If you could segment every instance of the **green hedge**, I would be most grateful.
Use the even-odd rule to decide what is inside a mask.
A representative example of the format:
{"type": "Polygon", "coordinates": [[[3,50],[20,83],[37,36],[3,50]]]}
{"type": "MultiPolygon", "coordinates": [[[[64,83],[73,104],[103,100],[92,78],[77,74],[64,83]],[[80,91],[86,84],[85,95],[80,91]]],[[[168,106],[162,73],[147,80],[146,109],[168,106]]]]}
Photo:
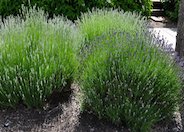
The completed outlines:
{"type": "Polygon", "coordinates": [[[44,105],[44,104],[54,91],[60,92],[62,95],[64,88],[70,89],[70,86],[74,78],[74,74],[77,67],[78,66],[75,53],[75,49],[77,41],[76,36],[75,30],[72,26],[72,23],[66,20],[61,17],[55,17],[51,20],[48,20],[47,17],[42,10],[37,11],[33,9],[28,10],[24,8],[23,14],[25,19],[21,19],[19,16],[15,17],[9,17],[2,22],[0,22],[0,85],[0,103],[1,107],[5,106],[9,106],[14,107],[20,102],[25,104],[30,107],[40,107],[44,105]]]}
{"type": "Polygon", "coordinates": [[[39,7],[48,12],[51,17],[52,17],[54,13],[56,15],[60,15],[62,14],[72,20],[78,19],[77,18],[79,15],[80,17],[81,12],[85,12],[92,9],[93,8],[100,8],[109,7],[116,8],[120,8],[126,11],[135,11],[142,12],[143,15],[149,16],[151,13],[152,4],[151,0],[143,0],[139,1],[135,0],[91,0],[45,0],[30,0],[30,2],[29,4],[29,0],[1,0],[0,3],[0,15],[4,16],[3,17],[7,16],[11,14],[15,14],[14,15],[18,14],[20,9],[21,9],[21,4],[23,4],[26,6],[30,5],[32,6],[36,4],[39,7]]]}
{"type": "Polygon", "coordinates": [[[142,14],[146,16],[150,16],[151,14],[152,5],[152,1],[150,0],[112,0],[112,2],[114,6],[115,7],[119,7],[124,10],[127,11],[135,11],[142,12],[142,14]]]}

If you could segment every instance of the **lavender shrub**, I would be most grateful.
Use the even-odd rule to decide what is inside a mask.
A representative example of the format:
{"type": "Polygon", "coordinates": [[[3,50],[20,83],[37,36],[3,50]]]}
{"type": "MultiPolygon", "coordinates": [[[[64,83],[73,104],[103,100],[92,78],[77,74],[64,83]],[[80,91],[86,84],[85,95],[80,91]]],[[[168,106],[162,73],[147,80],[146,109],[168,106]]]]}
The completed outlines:
{"type": "Polygon", "coordinates": [[[178,75],[179,71],[173,60],[167,52],[162,48],[164,43],[156,41],[149,33],[138,33],[134,35],[128,32],[107,32],[103,35],[98,37],[90,42],[89,47],[84,51],[85,57],[83,65],[83,71],[81,77],[81,90],[83,94],[83,100],[82,106],[83,110],[89,110],[93,112],[101,118],[105,118],[115,123],[120,123],[125,122],[130,129],[134,132],[148,132],[154,124],[165,119],[171,118],[174,111],[176,111],[180,98],[181,81],[178,75]]]}

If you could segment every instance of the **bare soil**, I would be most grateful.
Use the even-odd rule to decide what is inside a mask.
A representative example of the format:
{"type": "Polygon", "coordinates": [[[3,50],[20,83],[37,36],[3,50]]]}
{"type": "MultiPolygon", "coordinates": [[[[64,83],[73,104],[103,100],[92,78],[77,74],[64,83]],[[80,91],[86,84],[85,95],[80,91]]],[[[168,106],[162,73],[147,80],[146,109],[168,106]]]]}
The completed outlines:
{"type": "MultiPolygon", "coordinates": [[[[61,101],[58,103],[53,104],[49,104],[48,106],[41,110],[37,109],[31,109],[27,108],[23,105],[16,106],[18,107],[14,109],[0,109],[0,132],[130,132],[130,130],[125,126],[123,124],[119,126],[114,125],[110,122],[105,120],[101,120],[97,118],[94,114],[86,112],[81,112],[80,109],[79,97],[78,95],[79,91],[79,87],[76,85],[72,85],[72,93],[68,92],[64,94],[61,101]]],[[[152,132],[169,132],[172,128],[168,127],[170,123],[164,123],[160,124],[157,124],[152,130],[152,132]]]]}
{"type": "Polygon", "coordinates": [[[62,101],[56,104],[51,104],[43,109],[44,110],[33,109],[29,109],[27,108],[23,105],[19,105],[17,108],[13,109],[0,109],[0,132],[89,132],[115,132],[119,131],[128,132],[128,129],[127,129],[122,126],[116,126],[107,121],[103,120],[99,120],[96,116],[91,113],[84,112],[80,112],[79,96],[78,95],[79,88],[75,85],[72,85],[72,92],[70,93],[65,93],[65,96],[63,96],[62,101]]]}

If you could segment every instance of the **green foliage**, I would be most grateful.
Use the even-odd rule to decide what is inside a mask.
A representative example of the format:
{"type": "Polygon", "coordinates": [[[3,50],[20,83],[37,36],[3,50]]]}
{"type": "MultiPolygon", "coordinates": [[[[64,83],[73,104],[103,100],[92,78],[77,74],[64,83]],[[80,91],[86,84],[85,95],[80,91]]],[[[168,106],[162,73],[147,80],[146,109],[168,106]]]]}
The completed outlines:
{"type": "Polygon", "coordinates": [[[140,1],[134,0],[108,0],[63,0],[1,0],[0,3],[0,15],[4,17],[8,16],[9,15],[14,14],[14,15],[18,14],[20,9],[21,9],[21,4],[23,4],[26,6],[32,6],[36,5],[37,7],[41,8],[45,11],[48,12],[50,17],[53,17],[53,15],[60,15],[62,14],[72,20],[76,20],[80,15],[83,12],[85,12],[92,9],[93,8],[102,8],[109,7],[116,8],[120,8],[126,11],[133,11],[142,12],[143,15],[149,16],[151,13],[152,4],[151,0],[142,0],[140,1]]]}
{"type": "Polygon", "coordinates": [[[124,10],[127,11],[131,11],[131,12],[133,11],[142,12],[142,14],[146,16],[150,16],[151,14],[152,5],[152,1],[150,0],[138,0],[140,1],[134,0],[112,0],[111,2],[114,6],[115,7],[119,7],[124,10]]]}
{"type": "Polygon", "coordinates": [[[102,9],[96,9],[98,10],[94,10],[91,12],[86,13],[82,14],[81,19],[77,21],[81,34],[83,34],[86,40],[90,40],[104,33],[112,30],[119,31],[125,31],[134,34],[141,32],[147,29],[145,18],[135,13],[128,12],[124,12],[120,10],[102,9]]]}
{"type": "Polygon", "coordinates": [[[89,45],[83,52],[86,56],[83,66],[83,71],[81,77],[81,91],[83,94],[83,102],[82,106],[83,110],[91,110],[101,118],[105,118],[110,120],[115,123],[125,122],[133,132],[148,132],[155,122],[170,118],[178,105],[180,86],[180,80],[177,74],[178,73],[177,69],[169,56],[153,44],[153,39],[144,33],[139,33],[135,35],[125,32],[118,32],[110,31],[112,32],[107,32],[93,40],[90,40],[89,45]]]}
{"type": "Polygon", "coordinates": [[[173,21],[177,22],[178,18],[179,4],[180,0],[166,0],[164,1],[163,2],[164,10],[166,15],[173,21]]]}
{"type": "MultiPolygon", "coordinates": [[[[79,55],[80,63],[83,63],[87,54],[87,52],[83,53],[86,49],[91,44],[90,41],[103,34],[106,32],[115,31],[125,31],[131,34],[135,34],[134,35],[140,32],[143,32],[147,30],[147,23],[144,17],[140,17],[142,16],[139,14],[129,12],[125,12],[121,10],[103,9],[97,9],[90,11],[87,13],[82,14],[81,18],[77,21],[77,25],[81,34],[85,40],[85,42],[80,45],[78,51],[79,55]]],[[[82,64],[79,71],[79,76],[83,69],[82,64]]]]}
{"type": "Polygon", "coordinates": [[[51,17],[54,15],[63,15],[71,20],[73,20],[77,19],[78,16],[80,16],[80,13],[85,11],[86,9],[86,7],[84,5],[84,0],[71,0],[73,1],[69,0],[35,0],[31,2],[31,5],[35,5],[35,4],[39,7],[44,9],[47,13],[48,12],[51,17]]]}
{"type": "Polygon", "coordinates": [[[71,85],[77,65],[76,57],[75,53],[75,49],[77,42],[75,30],[72,26],[72,23],[66,20],[61,17],[55,17],[51,20],[46,19],[48,16],[41,10],[36,11],[35,8],[27,10],[27,8],[23,8],[24,20],[19,17],[20,16],[15,17],[11,16],[6,19],[0,23],[0,88],[0,106],[9,106],[14,107],[19,101],[23,101],[27,106],[32,107],[41,107],[50,95],[55,91],[62,92],[64,88],[70,88],[66,86],[71,85]]]}
{"type": "Polygon", "coordinates": [[[102,8],[106,7],[119,8],[124,10],[125,11],[129,11],[134,12],[132,11],[140,12],[144,15],[146,16],[150,16],[151,14],[152,5],[152,1],[150,0],[139,0],[141,1],[133,0],[96,0],[98,1],[92,0],[84,0],[85,2],[85,6],[90,9],[94,8],[92,7],[102,8]]]}
{"type": "Polygon", "coordinates": [[[62,15],[62,14],[72,20],[76,19],[80,14],[80,12],[84,12],[86,9],[86,7],[84,7],[84,0],[72,0],[74,1],[66,0],[1,0],[0,3],[0,15],[4,17],[8,16],[12,14],[16,15],[19,14],[19,13],[21,9],[21,5],[23,4],[26,6],[32,7],[36,5],[38,7],[44,10],[44,11],[49,13],[49,17],[53,17],[53,15],[62,15]]]}
{"type": "Polygon", "coordinates": [[[152,38],[146,35],[147,25],[146,21],[137,14],[113,10],[97,10],[85,14],[84,13],[78,23],[79,28],[85,39],[85,43],[81,46],[80,53],[81,59],[80,78],[82,86],[82,91],[84,100],[83,105],[83,109],[89,109],[96,113],[99,117],[106,118],[116,123],[125,122],[134,131],[143,131],[147,132],[154,123],[171,116],[177,105],[180,82],[178,77],[176,68],[170,58],[156,47],[153,44],[152,38]]]}
{"type": "Polygon", "coordinates": [[[14,0],[1,0],[0,3],[0,15],[4,18],[6,16],[10,15],[11,14],[16,15],[17,14],[19,9],[21,8],[21,4],[20,1],[14,0]]]}

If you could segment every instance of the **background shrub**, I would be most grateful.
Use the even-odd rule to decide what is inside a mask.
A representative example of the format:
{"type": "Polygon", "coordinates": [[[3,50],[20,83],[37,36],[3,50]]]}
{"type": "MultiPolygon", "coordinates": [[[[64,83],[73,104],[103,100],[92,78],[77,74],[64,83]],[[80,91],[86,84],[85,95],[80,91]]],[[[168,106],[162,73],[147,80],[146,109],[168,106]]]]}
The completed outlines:
{"type": "Polygon", "coordinates": [[[15,17],[11,16],[4,20],[6,21],[0,23],[0,66],[0,102],[1,106],[15,106],[19,101],[23,101],[27,106],[32,107],[41,107],[49,96],[55,91],[61,92],[62,95],[63,88],[69,88],[70,84],[72,83],[74,74],[77,64],[75,53],[76,36],[75,29],[73,29],[71,22],[65,20],[61,17],[55,17],[51,20],[47,20],[47,14],[46,16],[42,10],[35,11],[37,10],[35,8],[28,10],[23,7],[24,20],[19,17],[20,16],[15,17]]]}
{"type": "Polygon", "coordinates": [[[90,40],[98,36],[103,34],[104,32],[108,32],[112,30],[115,31],[124,31],[128,32],[132,34],[135,34],[142,31],[147,30],[147,23],[144,17],[142,17],[138,14],[129,12],[124,12],[120,10],[102,9],[97,9],[87,13],[82,14],[81,19],[77,21],[80,32],[83,34],[86,40],[90,40]]]}
{"type": "Polygon", "coordinates": [[[133,11],[142,12],[143,15],[149,16],[151,13],[152,4],[151,0],[143,0],[139,1],[135,0],[127,0],[129,1],[123,0],[77,0],[31,0],[1,0],[0,3],[0,15],[4,17],[3,18],[11,14],[15,14],[14,15],[18,14],[20,9],[21,9],[21,4],[23,4],[26,6],[30,5],[33,6],[34,6],[36,3],[37,7],[41,8],[47,12],[48,12],[50,17],[52,17],[55,13],[55,15],[59,15],[63,14],[63,15],[68,17],[69,19],[74,20],[78,17],[80,16],[81,12],[85,12],[92,9],[93,8],[100,8],[109,7],[116,8],[120,8],[126,11],[133,11]]]}
{"type": "Polygon", "coordinates": [[[112,0],[111,3],[112,5],[113,3],[114,7],[119,7],[125,11],[132,11],[130,12],[135,11],[140,12],[143,14],[141,15],[149,16],[151,15],[152,3],[152,1],[150,0],[112,0]]]}
{"type": "Polygon", "coordinates": [[[163,1],[164,10],[166,15],[167,16],[173,21],[177,22],[178,18],[179,4],[180,0],[167,0],[163,1]]]}
{"type": "Polygon", "coordinates": [[[81,76],[81,91],[83,94],[84,101],[82,106],[83,110],[88,110],[92,111],[101,118],[105,118],[110,120],[115,123],[125,122],[134,132],[148,132],[154,123],[171,117],[177,106],[179,98],[180,84],[180,80],[177,74],[177,69],[170,57],[155,46],[151,37],[145,35],[145,33],[134,35],[124,32],[108,33],[108,32],[103,35],[96,38],[90,41],[89,48],[83,52],[89,52],[83,65],[84,69],[81,76]],[[93,52],[90,51],[92,47],[93,52]]]}

